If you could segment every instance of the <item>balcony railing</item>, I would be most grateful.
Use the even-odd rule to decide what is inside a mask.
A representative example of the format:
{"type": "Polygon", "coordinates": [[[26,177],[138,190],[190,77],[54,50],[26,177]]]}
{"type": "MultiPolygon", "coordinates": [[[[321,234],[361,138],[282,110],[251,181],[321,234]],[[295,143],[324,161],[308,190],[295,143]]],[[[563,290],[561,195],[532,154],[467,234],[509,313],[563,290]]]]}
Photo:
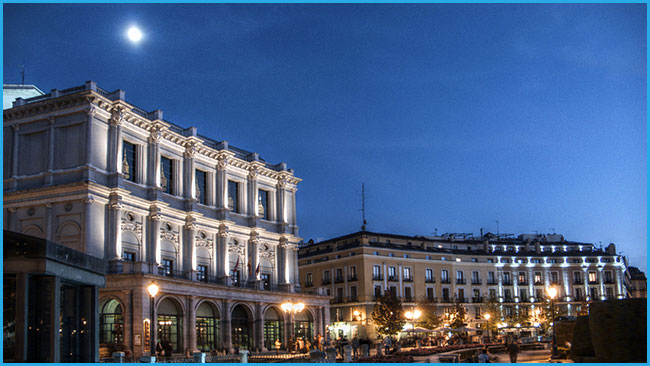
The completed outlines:
{"type": "Polygon", "coordinates": [[[354,276],[349,276],[348,279],[348,281],[357,281],[358,279],[356,275],[352,275],[354,276]]]}
{"type": "Polygon", "coordinates": [[[534,285],[543,285],[543,282],[541,281],[534,281],[534,285]]]}
{"type": "Polygon", "coordinates": [[[456,280],[456,284],[466,284],[466,280],[463,278],[457,278],[456,280]]]}
{"type": "Polygon", "coordinates": [[[614,283],[613,279],[605,279],[604,282],[606,284],[612,284],[614,283]]]}
{"type": "Polygon", "coordinates": [[[510,285],[514,284],[512,282],[512,280],[503,280],[502,285],[510,285]]]}
{"type": "Polygon", "coordinates": [[[589,284],[598,284],[598,280],[589,280],[589,284]]]}
{"type": "Polygon", "coordinates": [[[426,278],[425,281],[425,283],[435,283],[435,279],[433,278],[426,278]]]}
{"type": "Polygon", "coordinates": [[[313,287],[313,283],[311,282],[306,282],[304,286],[306,288],[308,288],[313,287]]]}
{"type": "Polygon", "coordinates": [[[342,277],[336,277],[335,279],[335,283],[343,283],[344,281],[342,277]]]}
{"type": "Polygon", "coordinates": [[[573,284],[576,285],[585,283],[583,281],[583,279],[579,278],[578,278],[574,278],[573,280],[573,284]]]}
{"type": "Polygon", "coordinates": [[[427,301],[432,302],[434,303],[438,301],[436,297],[427,297],[426,299],[427,301]]]}
{"type": "Polygon", "coordinates": [[[347,302],[358,302],[358,296],[351,296],[347,298],[347,302]]]}
{"type": "Polygon", "coordinates": [[[452,303],[453,301],[454,300],[448,297],[444,297],[439,301],[442,303],[452,303]]]}
{"type": "Polygon", "coordinates": [[[482,283],[481,279],[472,279],[472,281],[471,281],[473,285],[481,285],[482,283]]]}
{"type": "Polygon", "coordinates": [[[383,278],[381,274],[379,275],[373,274],[373,275],[372,279],[378,281],[384,280],[383,279],[383,278]]]}
{"type": "Polygon", "coordinates": [[[410,277],[404,277],[403,280],[405,282],[413,282],[413,278],[412,276],[410,277]]]}
{"type": "Polygon", "coordinates": [[[398,281],[398,280],[397,276],[389,276],[388,279],[388,281],[398,281]]]}
{"type": "Polygon", "coordinates": [[[497,281],[493,279],[490,280],[489,278],[486,283],[488,284],[486,285],[496,285],[497,283],[497,281]]]}
{"type": "Polygon", "coordinates": [[[344,303],[344,298],[335,297],[335,298],[331,300],[332,305],[333,304],[337,304],[344,303]]]}
{"type": "Polygon", "coordinates": [[[465,303],[469,302],[468,301],[468,298],[462,297],[456,297],[456,302],[465,303]]]}
{"type": "Polygon", "coordinates": [[[477,297],[472,297],[472,303],[479,303],[483,302],[483,297],[479,297],[481,296],[477,297]]]}
{"type": "Polygon", "coordinates": [[[321,285],[327,285],[331,284],[331,280],[329,279],[324,279],[321,281],[321,285]]]}
{"type": "Polygon", "coordinates": [[[451,283],[450,279],[446,278],[442,278],[444,279],[441,279],[441,284],[449,284],[451,283]]]}
{"type": "Polygon", "coordinates": [[[527,286],[528,284],[528,282],[526,281],[519,281],[518,284],[520,286],[527,286]]]}
{"type": "Polygon", "coordinates": [[[411,296],[404,296],[403,299],[404,302],[413,302],[413,297],[411,296]]]}

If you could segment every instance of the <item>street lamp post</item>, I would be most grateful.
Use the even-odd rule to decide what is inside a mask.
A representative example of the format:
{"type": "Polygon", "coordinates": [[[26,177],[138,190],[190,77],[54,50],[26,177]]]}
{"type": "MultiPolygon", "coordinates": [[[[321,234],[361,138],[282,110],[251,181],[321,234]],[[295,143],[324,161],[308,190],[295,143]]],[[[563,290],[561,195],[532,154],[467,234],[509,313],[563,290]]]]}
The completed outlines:
{"type": "MultiPolygon", "coordinates": [[[[301,302],[295,303],[288,301],[280,305],[282,310],[290,316],[289,323],[290,324],[289,331],[289,335],[292,339],[295,335],[294,314],[301,312],[305,308],[305,304],[301,302]]],[[[288,345],[288,349],[291,345],[288,345]]]]}
{"type": "Polygon", "coordinates": [[[154,320],[154,303],[155,297],[159,290],[159,286],[152,282],[147,288],[149,293],[151,297],[150,304],[150,313],[151,317],[150,328],[150,352],[151,356],[155,356],[155,347],[156,341],[155,343],[154,320]]]}
{"type": "Polygon", "coordinates": [[[486,321],[487,339],[488,343],[490,343],[490,330],[489,323],[491,315],[489,313],[485,313],[484,316],[484,317],[486,321]]]}
{"type": "Polygon", "coordinates": [[[554,287],[550,287],[546,290],[550,298],[551,304],[551,309],[553,326],[552,341],[552,358],[558,357],[557,356],[556,332],[555,313],[554,304],[554,300],[557,295],[558,290],[554,287]]]}
{"type": "MultiPolygon", "coordinates": [[[[412,325],[412,330],[414,334],[415,332],[415,323],[418,318],[422,315],[422,312],[420,310],[416,309],[413,311],[408,311],[404,314],[407,319],[411,321],[412,325]]],[[[412,336],[415,337],[415,335],[412,336]]]]}

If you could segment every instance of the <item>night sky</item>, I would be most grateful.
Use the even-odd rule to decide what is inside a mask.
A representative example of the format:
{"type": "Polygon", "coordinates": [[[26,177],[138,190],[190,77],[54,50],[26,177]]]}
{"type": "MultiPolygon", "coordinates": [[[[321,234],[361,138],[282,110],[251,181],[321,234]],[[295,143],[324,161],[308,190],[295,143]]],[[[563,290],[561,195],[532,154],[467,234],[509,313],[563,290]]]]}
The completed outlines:
{"type": "Polygon", "coordinates": [[[496,219],[501,233],[561,232],[568,240],[617,245],[631,263],[646,271],[646,165],[646,4],[618,5],[439,5],[291,5],[154,5],[96,4],[88,5],[4,4],[3,82],[20,83],[20,65],[25,65],[25,82],[43,90],[64,89],[93,80],[106,90],[125,89],[127,101],[149,111],[162,108],[165,119],[183,127],[196,126],[202,134],[260,154],[267,162],[286,162],[300,179],[297,207],[301,238],[320,240],[359,231],[361,224],[361,186],[365,181],[368,230],[407,235],[429,235],[433,233],[497,231],[496,219]],[[145,35],[138,45],[131,43],[124,34],[130,25],[137,25],[145,35]]]}

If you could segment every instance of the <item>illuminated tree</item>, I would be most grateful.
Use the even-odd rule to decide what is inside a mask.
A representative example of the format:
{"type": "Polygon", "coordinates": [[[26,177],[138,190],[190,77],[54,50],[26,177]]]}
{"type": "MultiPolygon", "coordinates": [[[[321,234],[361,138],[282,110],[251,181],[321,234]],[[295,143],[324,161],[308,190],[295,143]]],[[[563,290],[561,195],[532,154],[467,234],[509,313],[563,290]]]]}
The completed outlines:
{"type": "Polygon", "coordinates": [[[437,314],[437,310],[436,303],[425,298],[418,301],[416,306],[422,313],[418,321],[424,328],[430,329],[434,329],[440,326],[441,322],[441,318],[437,314]]]}
{"type": "Polygon", "coordinates": [[[400,300],[387,291],[379,300],[375,305],[371,314],[371,318],[375,325],[377,332],[382,335],[388,336],[392,336],[402,331],[405,321],[402,312],[402,304],[400,300]]]}

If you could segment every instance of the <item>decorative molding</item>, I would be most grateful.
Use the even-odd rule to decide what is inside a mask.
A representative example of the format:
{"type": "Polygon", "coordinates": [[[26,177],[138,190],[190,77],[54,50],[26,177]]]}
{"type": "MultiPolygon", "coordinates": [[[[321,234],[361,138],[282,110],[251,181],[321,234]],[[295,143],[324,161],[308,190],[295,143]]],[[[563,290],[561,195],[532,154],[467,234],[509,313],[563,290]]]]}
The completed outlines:
{"type": "Polygon", "coordinates": [[[259,246],[259,257],[262,258],[267,258],[274,266],[275,262],[275,248],[271,245],[265,243],[259,246]]]}
{"type": "Polygon", "coordinates": [[[192,141],[188,141],[185,145],[185,149],[184,156],[187,158],[191,159],[195,158],[197,152],[196,145],[195,141],[191,140],[192,141]]]}
{"type": "Polygon", "coordinates": [[[205,234],[202,232],[195,236],[195,238],[194,243],[195,241],[195,247],[204,247],[210,250],[212,250],[213,246],[213,240],[207,237],[208,236],[202,237],[201,233],[202,234],[205,234]]]}
{"type": "Polygon", "coordinates": [[[225,170],[227,167],[229,163],[228,155],[222,153],[217,155],[217,161],[218,159],[217,165],[217,169],[221,170],[225,170]]]}
{"type": "Polygon", "coordinates": [[[222,224],[222,225],[219,226],[218,234],[217,234],[220,238],[224,238],[228,236],[228,230],[227,226],[222,224]]]}
{"type": "Polygon", "coordinates": [[[253,244],[258,244],[260,243],[259,234],[254,230],[252,230],[250,234],[250,236],[249,241],[253,244]]]}
{"type": "Polygon", "coordinates": [[[138,222],[133,221],[129,221],[122,217],[121,222],[121,230],[124,231],[130,231],[136,234],[137,238],[141,241],[142,235],[142,224],[138,222]]]}
{"type": "Polygon", "coordinates": [[[115,106],[111,111],[111,116],[110,121],[111,125],[118,126],[122,125],[125,120],[125,117],[124,108],[120,106],[115,106]]]}
{"type": "Polygon", "coordinates": [[[162,130],[159,126],[155,126],[153,127],[152,127],[150,132],[149,141],[151,143],[160,143],[163,137],[162,130]]]}
{"type": "Polygon", "coordinates": [[[179,242],[179,235],[171,231],[167,231],[167,230],[163,228],[159,229],[161,230],[160,238],[169,240],[176,244],[180,243],[179,242]]]}
{"type": "Polygon", "coordinates": [[[232,241],[234,242],[229,243],[228,246],[228,252],[231,253],[236,253],[236,254],[245,256],[246,253],[245,246],[241,244],[235,240],[232,241]]]}

